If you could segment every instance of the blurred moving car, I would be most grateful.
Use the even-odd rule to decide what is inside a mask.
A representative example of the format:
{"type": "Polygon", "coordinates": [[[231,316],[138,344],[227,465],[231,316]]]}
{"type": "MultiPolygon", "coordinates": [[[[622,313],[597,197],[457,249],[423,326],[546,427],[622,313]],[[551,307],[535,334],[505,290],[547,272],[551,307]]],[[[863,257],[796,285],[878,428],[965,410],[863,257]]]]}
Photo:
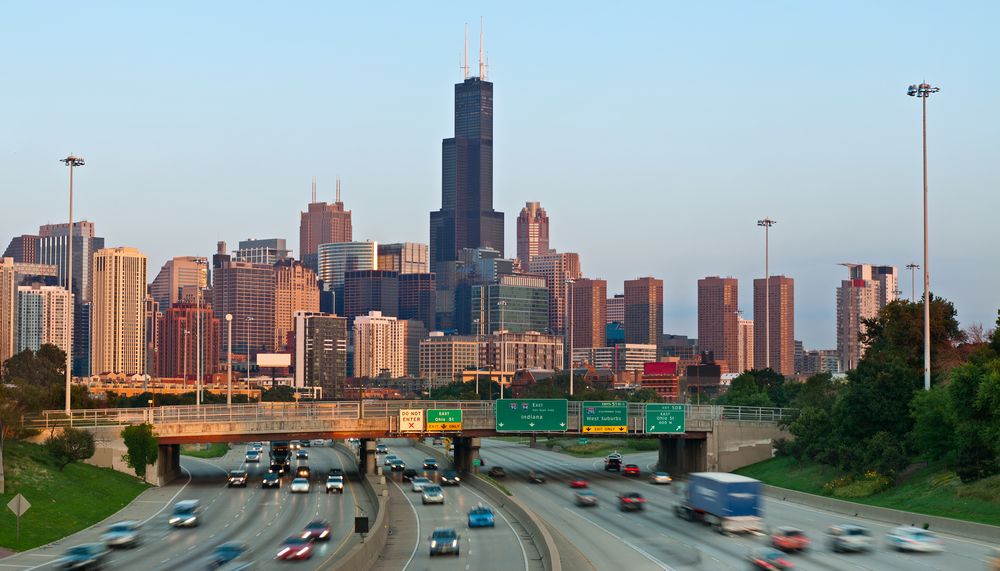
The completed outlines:
{"type": "Polygon", "coordinates": [[[279,474],[269,472],[263,476],[262,483],[262,488],[281,488],[281,480],[279,474]]]}
{"type": "Polygon", "coordinates": [[[195,527],[199,525],[200,507],[200,500],[183,500],[177,502],[174,507],[172,514],[168,520],[169,525],[176,527],[195,527]]]}
{"type": "Polygon", "coordinates": [[[417,477],[417,470],[410,468],[405,468],[402,473],[402,477],[403,481],[412,481],[413,478],[417,477]]]}
{"type": "Polygon", "coordinates": [[[88,543],[70,547],[61,558],[54,562],[60,569],[71,570],[96,570],[103,569],[107,566],[110,552],[105,545],[98,543],[88,543]]]}
{"type": "Polygon", "coordinates": [[[248,450],[245,455],[245,462],[250,463],[259,463],[261,455],[259,451],[255,450],[248,450]]]}
{"type": "Polygon", "coordinates": [[[296,478],[304,478],[309,479],[311,476],[311,470],[309,466],[303,465],[299,465],[296,470],[296,478]]]}
{"type": "Polygon", "coordinates": [[[460,554],[459,537],[454,528],[439,528],[434,529],[429,539],[430,543],[429,555],[432,557],[436,555],[440,555],[453,554],[457,556],[460,554]]]}
{"type": "Polygon", "coordinates": [[[290,486],[291,493],[309,493],[310,489],[310,484],[308,479],[304,478],[294,478],[290,486]]]}
{"type": "Polygon", "coordinates": [[[401,472],[405,470],[406,466],[405,462],[401,459],[397,458],[398,459],[393,460],[390,466],[391,471],[396,472],[401,472]]]}
{"type": "Polygon", "coordinates": [[[598,499],[595,493],[589,490],[578,490],[574,496],[576,505],[583,507],[592,507],[598,505],[598,499]]]}
{"type": "Polygon", "coordinates": [[[653,473],[650,477],[650,483],[654,484],[663,485],[668,485],[672,484],[672,477],[666,472],[658,471],[653,473]]]}
{"type": "Polygon", "coordinates": [[[304,529],[301,535],[303,539],[318,541],[328,541],[332,533],[332,528],[329,522],[325,520],[313,520],[304,529]]]}
{"type": "Polygon", "coordinates": [[[867,528],[861,526],[850,524],[840,524],[830,526],[826,533],[829,537],[829,546],[835,552],[847,552],[867,551],[873,548],[874,540],[867,528]]]}
{"type": "Polygon", "coordinates": [[[301,449],[302,445],[300,441],[298,440],[293,440],[289,442],[289,449],[292,450],[297,450],[301,449]]]}
{"type": "Polygon", "coordinates": [[[468,527],[472,528],[479,527],[495,527],[495,517],[492,509],[486,506],[480,504],[473,507],[468,513],[468,527]]]}
{"type": "Polygon", "coordinates": [[[305,539],[299,536],[291,536],[286,539],[281,546],[275,557],[278,560],[299,560],[310,559],[312,556],[312,541],[309,539],[305,539]]]}
{"type": "Polygon", "coordinates": [[[770,548],[759,548],[750,552],[747,557],[752,569],[757,569],[769,571],[780,571],[794,568],[794,564],[780,551],[770,548]]]}
{"type": "Polygon", "coordinates": [[[140,523],[133,521],[122,521],[110,525],[100,539],[110,548],[134,548],[141,542],[140,527],[140,523]]]}
{"type": "Polygon", "coordinates": [[[308,459],[309,455],[308,451],[300,448],[296,453],[296,458],[299,459],[308,459]]]}
{"type": "Polygon", "coordinates": [[[300,443],[302,447],[311,447],[312,443],[312,441],[307,439],[308,440],[302,440],[300,443]]]}
{"type": "Polygon", "coordinates": [[[605,471],[621,471],[623,460],[622,455],[616,452],[614,452],[605,457],[604,468],[605,471]]]}
{"type": "Polygon", "coordinates": [[[544,484],[546,480],[544,474],[541,473],[534,470],[529,470],[528,477],[529,483],[538,484],[544,484]]]}
{"type": "Polygon", "coordinates": [[[494,466],[488,470],[487,475],[492,478],[497,479],[501,478],[505,478],[507,474],[503,468],[499,466],[494,466]]]}
{"type": "Polygon", "coordinates": [[[440,481],[441,485],[455,486],[459,485],[461,480],[456,470],[452,469],[449,469],[444,471],[440,481]]]}
{"type": "Polygon", "coordinates": [[[421,492],[424,486],[432,484],[431,480],[425,477],[414,477],[411,481],[411,491],[416,492],[421,492]]]}
{"type": "Polygon", "coordinates": [[[339,468],[331,468],[328,473],[328,475],[333,476],[343,476],[343,469],[339,468]]]}
{"type": "Polygon", "coordinates": [[[344,480],[343,476],[337,476],[331,475],[328,476],[325,484],[325,488],[327,493],[344,493],[344,480]]]}
{"type": "Polygon", "coordinates": [[[623,471],[624,476],[633,476],[637,477],[640,476],[640,467],[635,464],[625,464],[623,471]]]}
{"type": "Polygon", "coordinates": [[[391,466],[393,462],[394,461],[398,459],[398,456],[397,456],[393,454],[389,454],[385,456],[383,465],[386,466],[391,466]]]}
{"type": "Polygon", "coordinates": [[[377,444],[376,447],[376,454],[385,454],[389,452],[389,447],[385,444],[377,444]]]}
{"type": "Polygon", "coordinates": [[[810,540],[804,532],[797,528],[787,526],[777,527],[771,538],[771,546],[782,551],[788,552],[795,551],[799,552],[804,551],[810,546],[810,540]]]}
{"type": "Polygon", "coordinates": [[[570,488],[579,489],[587,488],[589,485],[588,481],[582,478],[578,477],[573,479],[569,483],[570,488]]]}
{"type": "Polygon", "coordinates": [[[644,509],[644,505],[646,502],[645,498],[638,492],[627,492],[619,495],[619,509],[622,511],[640,511],[644,509]]]}
{"type": "Polygon", "coordinates": [[[887,539],[890,547],[901,551],[924,552],[939,552],[943,551],[943,544],[940,538],[933,532],[919,528],[910,526],[902,526],[892,529],[887,535],[887,539]]]}
{"type": "MultiPolygon", "coordinates": [[[[247,553],[249,549],[246,543],[235,541],[222,543],[214,549],[212,553],[208,558],[207,569],[212,570],[222,567],[241,558],[241,556],[247,553]]],[[[246,563],[249,563],[249,559],[246,563]]]]}
{"type": "Polygon", "coordinates": [[[445,500],[445,495],[441,486],[431,484],[423,486],[422,491],[422,503],[426,505],[431,503],[444,504],[445,500]]]}
{"type": "Polygon", "coordinates": [[[241,487],[247,487],[248,481],[248,473],[244,470],[232,470],[229,474],[227,485],[230,488],[238,486],[241,487]]]}
{"type": "Polygon", "coordinates": [[[313,446],[325,446],[327,442],[323,439],[314,439],[309,442],[313,446]]]}
{"type": "Polygon", "coordinates": [[[423,462],[423,470],[428,471],[436,471],[438,468],[438,463],[436,459],[432,458],[425,458],[423,462]]]}
{"type": "Polygon", "coordinates": [[[438,437],[434,437],[432,441],[432,445],[438,446],[443,444],[442,438],[438,437]]]}

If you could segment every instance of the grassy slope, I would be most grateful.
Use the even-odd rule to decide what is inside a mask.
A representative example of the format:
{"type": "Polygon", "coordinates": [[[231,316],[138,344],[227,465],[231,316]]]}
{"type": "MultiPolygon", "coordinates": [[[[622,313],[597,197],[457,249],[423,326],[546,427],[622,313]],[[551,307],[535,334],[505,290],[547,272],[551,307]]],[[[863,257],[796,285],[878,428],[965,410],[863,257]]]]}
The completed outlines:
{"type": "Polygon", "coordinates": [[[182,445],[180,454],[200,458],[216,458],[224,456],[229,451],[229,445],[224,443],[214,443],[206,445],[201,445],[201,450],[197,449],[197,445],[182,445]]]}
{"type": "MultiPolygon", "coordinates": [[[[1000,475],[969,484],[962,484],[954,474],[932,465],[918,471],[901,484],[887,491],[868,497],[848,500],[864,504],[995,525],[1000,525],[1000,475]]],[[[840,475],[836,470],[816,464],[797,464],[792,458],[778,457],[737,470],[741,474],[756,478],[768,484],[820,495],[824,484],[840,475]]]]}
{"type": "Polygon", "coordinates": [[[85,528],[109,516],[129,503],[148,486],[132,476],[108,469],[82,464],[70,464],[61,473],[40,445],[7,441],[4,450],[4,461],[7,493],[0,495],[0,546],[17,550],[23,550],[48,543],[85,528]],[[20,542],[15,541],[15,516],[5,505],[20,492],[32,506],[21,518],[21,531],[20,542]]]}

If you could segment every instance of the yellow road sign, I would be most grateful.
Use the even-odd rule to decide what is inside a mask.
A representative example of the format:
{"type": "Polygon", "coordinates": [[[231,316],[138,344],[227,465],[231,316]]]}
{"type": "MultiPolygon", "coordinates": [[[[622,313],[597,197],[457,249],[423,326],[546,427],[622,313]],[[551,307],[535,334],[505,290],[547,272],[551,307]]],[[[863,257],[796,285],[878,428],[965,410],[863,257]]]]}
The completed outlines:
{"type": "Polygon", "coordinates": [[[623,433],[627,432],[627,427],[622,425],[618,426],[584,426],[582,432],[585,433],[623,433]]]}
{"type": "Polygon", "coordinates": [[[429,432],[440,431],[462,431],[462,422],[427,422],[426,426],[428,427],[425,429],[429,432]]]}

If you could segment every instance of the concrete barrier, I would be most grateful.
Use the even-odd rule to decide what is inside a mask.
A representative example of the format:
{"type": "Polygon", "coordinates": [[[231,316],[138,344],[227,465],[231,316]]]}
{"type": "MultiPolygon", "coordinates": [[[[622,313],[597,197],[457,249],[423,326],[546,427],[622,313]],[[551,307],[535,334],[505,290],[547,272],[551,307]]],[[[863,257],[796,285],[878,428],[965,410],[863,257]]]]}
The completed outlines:
{"type": "Polygon", "coordinates": [[[983,541],[995,542],[1000,541],[1000,527],[937,516],[926,515],[917,513],[863,504],[772,486],[764,484],[763,488],[766,496],[840,514],[859,517],[887,523],[923,527],[926,522],[930,530],[983,541]]]}
{"type": "MultiPolygon", "coordinates": [[[[509,496],[495,486],[480,478],[473,475],[463,481],[463,485],[468,485],[486,497],[499,508],[503,508],[510,512],[527,531],[540,553],[544,569],[551,571],[562,571],[561,559],[554,539],[542,521],[522,502],[514,496],[509,496]]],[[[437,458],[444,463],[449,461],[448,456],[441,451],[418,441],[414,446],[418,449],[437,458]]]]}
{"type": "MultiPolygon", "coordinates": [[[[377,562],[386,545],[389,532],[388,521],[388,496],[385,481],[377,476],[369,476],[361,475],[361,486],[370,504],[377,511],[374,520],[370,522],[369,533],[362,543],[355,545],[325,569],[351,571],[371,569],[377,562]]],[[[335,444],[335,448],[356,458],[353,451],[345,445],[335,444]]]]}

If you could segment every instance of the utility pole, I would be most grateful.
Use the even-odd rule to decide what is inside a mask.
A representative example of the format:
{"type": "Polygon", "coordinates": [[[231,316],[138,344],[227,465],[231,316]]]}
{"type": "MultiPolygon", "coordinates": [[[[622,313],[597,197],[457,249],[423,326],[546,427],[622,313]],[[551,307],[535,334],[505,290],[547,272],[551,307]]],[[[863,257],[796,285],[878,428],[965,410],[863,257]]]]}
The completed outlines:
{"type": "Polygon", "coordinates": [[[911,303],[915,303],[915,270],[920,268],[920,266],[914,263],[906,264],[906,268],[911,271],[911,303]]]}
{"type": "Polygon", "coordinates": [[[227,324],[228,331],[227,336],[227,342],[228,346],[227,353],[227,406],[232,406],[232,324],[233,318],[232,314],[227,313],[225,317],[227,324]]]}
{"type": "Polygon", "coordinates": [[[71,309],[69,322],[65,328],[66,350],[65,377],[65,412],[68,416],[71,411],[72,339],[70,333],[75,307],[76,300],[73,295],[73,231],[74,227],[73,220],[73,176],[75,167],[84,166],[85,162],[82,157],[76,157],[71,155],[60,161],[70,168],[69,192],[69,223],[67,245],[67,289],[70,294],[70,304],[71,309]]]}

